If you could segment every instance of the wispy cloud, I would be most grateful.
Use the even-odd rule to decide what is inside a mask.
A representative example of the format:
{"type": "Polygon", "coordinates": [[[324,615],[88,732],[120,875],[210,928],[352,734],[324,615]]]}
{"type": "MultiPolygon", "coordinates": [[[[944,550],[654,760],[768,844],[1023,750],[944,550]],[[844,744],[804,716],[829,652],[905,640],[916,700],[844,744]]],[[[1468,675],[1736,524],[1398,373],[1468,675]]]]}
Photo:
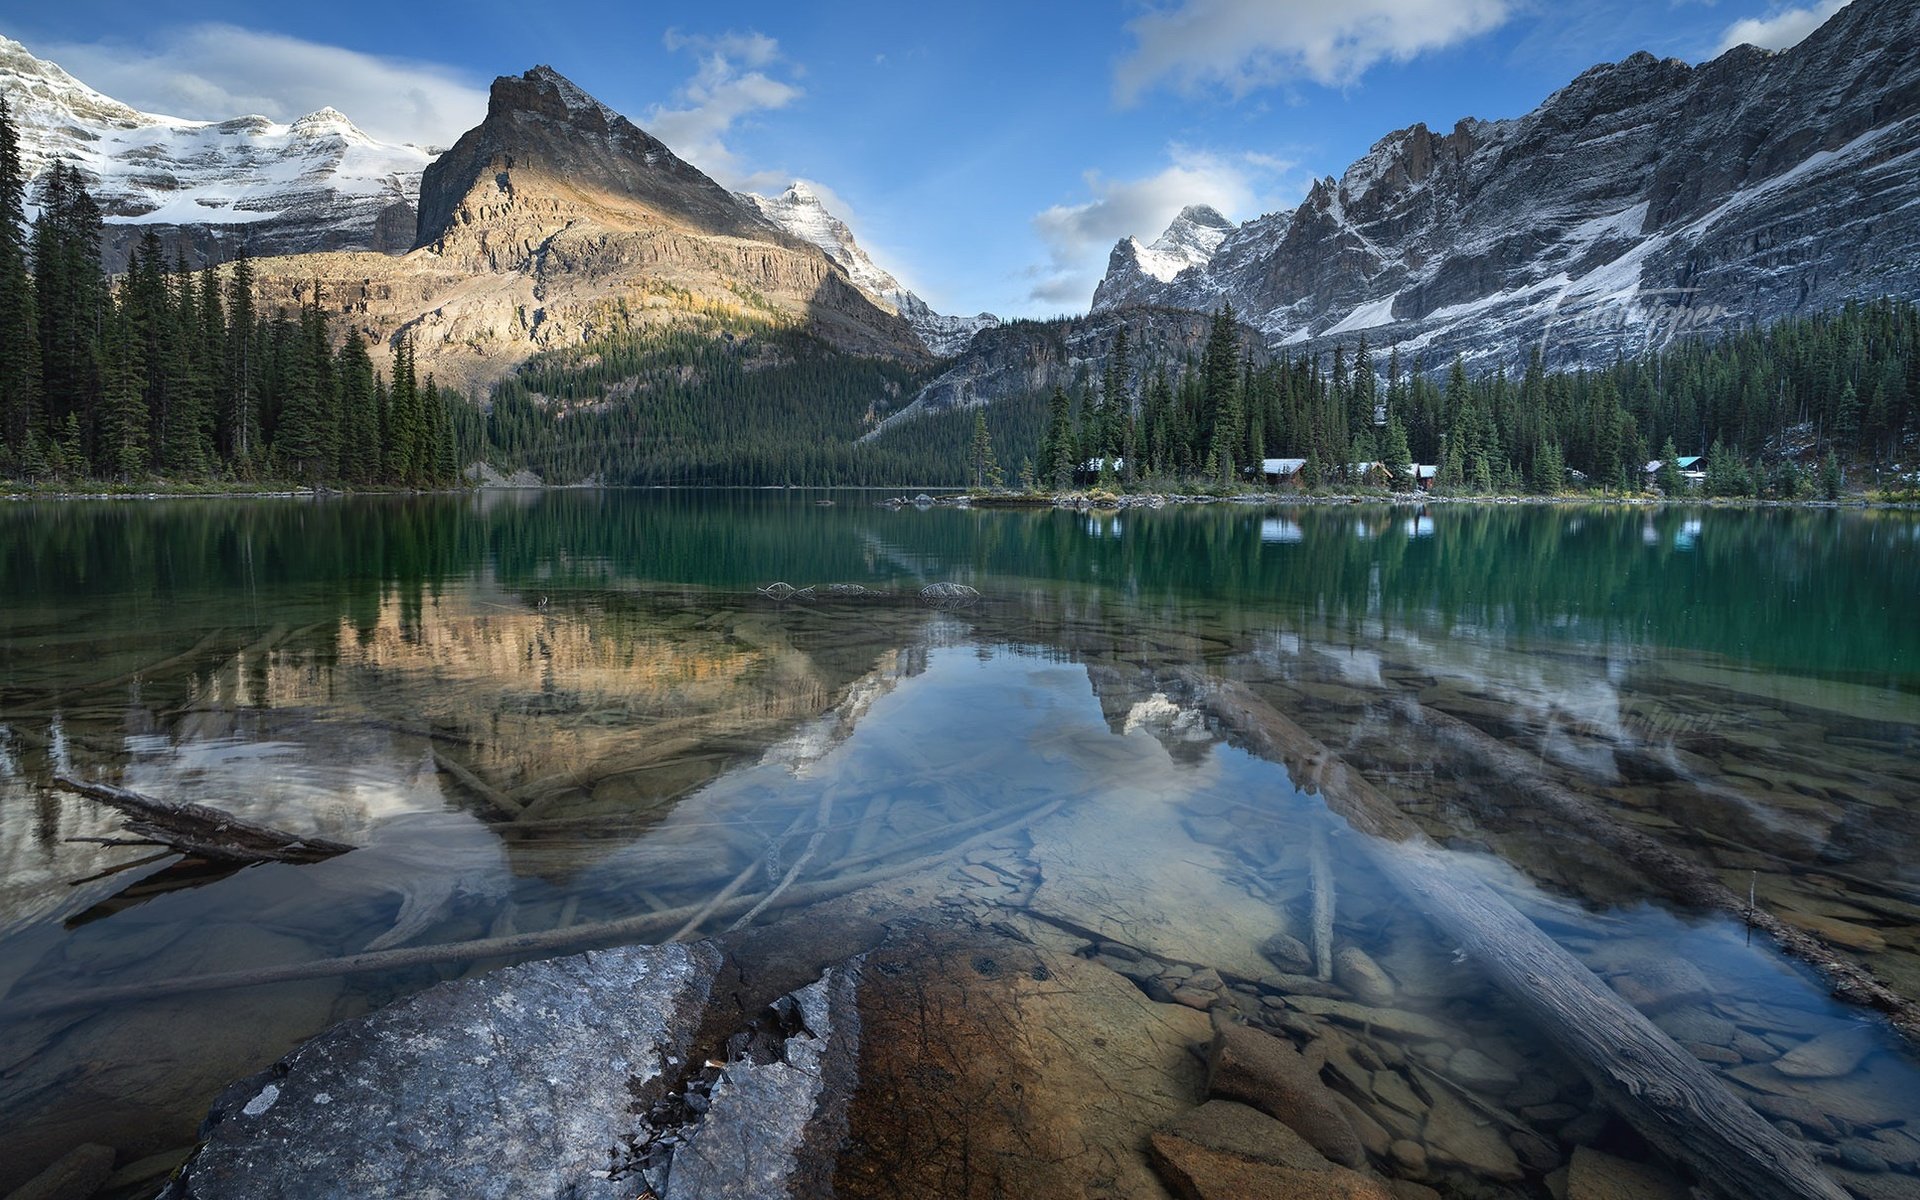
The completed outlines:
{"type": "MultiPolygon", "coordinates": [[[[694,53],[699,64],[694,75],[680,87],[669,104],[657,105],[647,113],[642,124],[684,158],[723,183],[736,188],[779,186],[784,180],[776,174],[750,169],[726,143],[725,137],[752,114],[784,108],[805,94],[797,84],[768,73],[782,62],[777,40],[755,32],[693,35],[670,29],[663,40],[670,51],[694,53]]],[[[797,73],[790,68],[782,73],[790,77],[797,73]]]]}
{"type": "Polygon", "coordinates": [[[1047,249],[1047,262],[1029,269],[1031,301],[1043,306],[1084,308],[1101,274],[1113,244],[1125,236],[1156,237],[1186,205],[1207,204],[1229,216],[1248,216],[1265,201],[1293,170],[1295,164],[1263,154],[1229,154],[1178,146],[1168,149],[1169,165],[1151,176],[1121,181],[1090,171],[1085,177],[1091,198],[1081,203],[1053,206],[1033,217],[1033,226],[1047,249]]]}
{"type": "Polygon", "coordinates": [[[376,55],[225,24],[207,23],[166,31],[134,47],[112,41],[55,43],[34,49],[99,91],[141,109],[195,120],[219,120],[256,113],[284,122],[328,106],[341,110],[367,133],[384,141],[446,146],[483,117],[487,93],[463,73],[436,63],[376,55]]]}
{"type": "Polygon", "coordinates": [[[1116,67],[1114,84],[1117,100],[1129,105],[1163,81],[1188,93],[1216,86],[1237,97],[1260,88],[1304,80],[1335,87],[1350,84],[1380,61],[1407,61],[1427,51],[1447,47],[1501,26],[1517,6],[1515,0],[1228,0],[1182,0],[1168,7],[1155,8],[1127,24],[1137,46],[1116,67]]]}
{"type": "Polygon", "coordinates": [[[1815,4],[1805,7],[1775,7],[1765,16],[1737,21],[1726,30],[1717,51],[1722,52],[1745,43],[1771,50],[1785,49],[1798,44],[1848,4],[1852,0],[1820,0],[1815,4]]]}

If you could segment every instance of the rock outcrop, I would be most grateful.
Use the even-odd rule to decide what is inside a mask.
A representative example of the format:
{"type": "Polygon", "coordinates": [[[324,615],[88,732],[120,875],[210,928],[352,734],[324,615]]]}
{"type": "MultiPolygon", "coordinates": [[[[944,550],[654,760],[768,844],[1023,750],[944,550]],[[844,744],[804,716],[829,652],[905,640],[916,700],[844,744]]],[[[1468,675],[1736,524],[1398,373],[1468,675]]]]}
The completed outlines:
{"type": "Polygon", "coordinates": [[[899,315],[854,286],[845,269],[815,246],[781,230],[632,122],[608,109],[549,67],[494,81],[486,118],[426,171],[422,184],[415,250],[398,260],[374,254],[335,254],[258,261],[256,271],[268,311],[309,303],[317,286],[320,305],[379,344],[405,332],[415,339],[420,368],[459,388],[480,388],[543,348],[575,345],[626,326],[683,323],[694,313],[712,319],[738,318],[803,328],[843,351],[918,361],[927,351],[899,315]]]}
{"type": "MultiPolygon", "coordinates": [[[[1084,378],[1097,378],[1105,371],[1115,337],[1124,328],[1129,335],[1132,385],[1137,396],[1155,371],[1164,367],[1175,380],[1187,356],[1201,353],[1213,318],[1195,311],[1143,307],[1094,312],[1085,317],[1043,322],[1020,321],[980,331],[951,365],[866,437],[882,438],[889,429],[918,417],[1049,392],[1055,387],[1076,387],[1084,378]]],[[[1271,360],[1256,330],[1243,327],[1241,340],[1258,366],[1271,360]]]]}
{"type": "Polygon", "coordinates": [[[1338,179],[1321,179],[1297,208],[1256,218],[1227,234],[1205,260],[1164,279],[1130,239],[1120,244],[1093,300],[1096,310],[1146,302],[1209,310],[1227,300],[1275,346],[1310,350],[1359,340],[1423,355],[1430,366],[1464,353],[1475,366],[1514,365],[1539,345],[1552,365],[1597,364],[1690,333],[1732,328],[1920,288],[1920,210],[1909,202],[1920,181],[1920,8],[1904,0],[1855,0],[1799,45],[1777,54],[1742,46],[1698,67],[1642,53],[1589,70],[1524,117],[1496,122],[1465,120],[1444,134],[1418,124],[1385,137],[1338,179]]]}

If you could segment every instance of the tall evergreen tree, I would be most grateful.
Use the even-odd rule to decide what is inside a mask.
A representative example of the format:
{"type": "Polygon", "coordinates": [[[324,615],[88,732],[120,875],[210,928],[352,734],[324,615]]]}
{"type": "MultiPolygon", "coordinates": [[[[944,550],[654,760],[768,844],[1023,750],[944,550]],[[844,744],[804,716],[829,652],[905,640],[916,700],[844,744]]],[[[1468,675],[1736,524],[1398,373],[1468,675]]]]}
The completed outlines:
{"type": "Polygon", "coordinates": [[[55,428],[65,427],[67,415],[77,415],[84,426],[92,417],[100,395],[101,375],[98,354],[107,302],[106,286],[100,267],[101,214],[75,168],[56,160],[42,183],[32,241],[35,306],[40,338],[42,416],[55,428]]]}
{"type": "Polygon", "coordinates": [[[0,472],[25,466],[30,438],[37,424],[41,353],[34,293],[29,275],[25,222],[26,181],[18,144],[17,131],[4,95],[0,95],[0,472]]]}
{"type": "Polygon", "coordinates": [[[1041,454],[1041,473],[1048,485],[1057,490],[1063,490],[1070,486],[1079,455],[1074,436],[1070,400],[1063,388],[1055,386],[1049,405],[1049,419],[1041,454]]]}
{"type": "Polygon", "coordinates": [[[111,305],[107,315],[103,350],[104,382],[99,423],[99,470],[124,482],[141,475],[148,460],[149,415],[141,384],[143,375],[141,339],[125,300],[126,288],[122,287],[122,303],[111,305]]]}
{"type": "Polygon", "coordinates": [[[380,445],[381,433],[376,402],[374,372],[366,341],[356,327],[350,331],[339,353],[336,374],[338,382],[341,423],[339,476],[343,482],[362,485],[374,482],[380,471],[380,445]]]}

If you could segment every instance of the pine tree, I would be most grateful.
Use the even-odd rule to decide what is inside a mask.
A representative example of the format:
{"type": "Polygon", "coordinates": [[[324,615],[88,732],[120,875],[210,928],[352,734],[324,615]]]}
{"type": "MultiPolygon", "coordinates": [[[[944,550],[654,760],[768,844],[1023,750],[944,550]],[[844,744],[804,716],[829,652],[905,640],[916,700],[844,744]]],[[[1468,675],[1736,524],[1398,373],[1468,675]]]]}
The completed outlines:
{"type": "Polygon", "coordinates": [[[41,353],[35,299],[29,276],[25,224],[26,183],[15,126],[4,95],[0,93],[0,473],[11,467],[24,467],[32,433],[37,422],[41,353]]]}
{"type": "Polygon", "coordinates": [[[343,482],[355,485],[372,483],[380,471],[380,431],[372,363],[365,340],[357,328],[350,331],[339,353],[336,371],[340,395],[341,431],[338,475],[343,482]]]}
{"type": "Polygon", "coordinates": [[[402,337],[395,348],[392,386],[389,394],[388,457],[387,475],[392,482],[409,485],[417,480],[423,436],[422,417],[415,373],[413,344],[410,337],[402,337]]]}
{"type": "Polygon", "coordinates": [[[1843,479],[1838,457],[1834,451],[1829,450],[1822,462],[1821,475],[1821,489],[1824,499],[1831,501],[1839,501],[1842,495],[1843,479]]]}
{"type": "Polygon", "coordinates": [[[148,411],[142,388],[141,341],[125,303],[112,305],[107,317],[103,350],[104,382],[100,415],[100,471],[126,482],[141,474],[147,461],[148,411]]]}
{"type": "Polygon", "coordinates": [[[1230,483],[1233,477],[1236,448],[1244,439],[1244,418],[1239,391],[1240,348],[1237,321],[1231,304],[1225,304],[1214,316],[1205,350],[1203,365],[1207,429],[1209,433],[1209,460],[1213,465],[1204,473],[1211,479],[1230,483]]]}
{"type": "Polygon", "coordinates": [[[1381,457],[1382,463],[1389,476],[1390,487],[1396,491],[1408,491],[1418,485],[1412,473],[1414,463],[1409,449],[1404,426],[1397,416],[1390,416],[1387,423],[1385,442],[1381,457]]]}
{"type": "Polygon", "coordinates": [[[1070,401],[1064,389],[1056,386],[1052,394],[1049,407],[1049,424],[1042,444],[1041,463],[1042,474],[1052,488],[1063,491],[1071,486],[1078,455],[1073,431],[1070,401]]]}
{"type": "Polygon", "coordinates": [[[108,293],[100,267],[101,214],[74,167],[56,161],[40,188],[40,212],[33,229],[34,303],[39,325],[42,416],[52,427],[63,427],[68,413],[78,413],[84,426],[92,417],[101,393],[100,344],[108,293]]]}
{"type": "Polygon", "coordinates": [[[982,490],[998,481],[999,471],[995,461],[990,431],[987,426],[985,407],[976,407],[973,429],[968,452],[968,466],[976,489],[982,490]]]}
{"type": "Polygon", "coordinates": [[[1673,439],[1669,436],[1663,445],[1660,467],[1658,473],[1658,485],[1663,494],[1669,498],[1677,496],[1681,493],[1684,482],[1678,465],[1678,452],[1673,439]]]}
{"type": "Polygon", "coordinates": [[[244,244],[236,255],[228,287],[228,348],[223,409],[223,438],[227,453],[243,472],[249,469],[259,453],[262,438],[257,400],[259,335],[254,306],[254,273],[244,244]]]}

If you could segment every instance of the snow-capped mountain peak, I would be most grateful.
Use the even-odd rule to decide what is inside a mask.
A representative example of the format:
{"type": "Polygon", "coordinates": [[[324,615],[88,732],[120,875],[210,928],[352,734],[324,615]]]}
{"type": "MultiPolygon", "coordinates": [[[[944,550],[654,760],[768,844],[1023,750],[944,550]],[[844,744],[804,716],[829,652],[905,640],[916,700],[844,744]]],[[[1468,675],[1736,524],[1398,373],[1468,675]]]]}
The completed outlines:
{"type": "Polygon", "coordinates": [[[1183,208],[1160,236],[1151,245],[1141,246],[1135,238],[1136,256],[1142,269],[1162,282],[1170,282],[1187,268],[1206,265],[1224,239],[1234,228],[1234,224],[1209,205],[1193,205],[1183,208]]]}
{"type": "Polygon", "coordinates": [[[51,61],[38,58],[18,41],[0,37],[0,93],[5,93],[18,132],[23,166],[29,177],[39,176],[57,159],[78,168],[105,215],[105,259],[111,269],[123,267],[131,247],[150,229],[160,233],[169,256],[181,251],[194,263],[227,257],[237,242],[259,255],[345,248],[403,250],[411,245],[420,176],[431,156],[423,147],[386,145],[364,133],[344,114],[329,106],[285,124],[254,114],[211,123],[143,112],[90,88],[51,61]]]}
{"type": "Polygon", "coordinates": [[[937,314],[925,301],[902,285],[894,275],[874,262],[842,219],[830,212],[814,187],[798,179],[774,197],[741,192],[741,199],[775,226],[818,247],[845,270],[853,283],[864,291],[896,307],[931,353],[942,357],[960,353],[980,330],[1001,324],[998,318],[986,312],[970,318],[937,314]]]}

